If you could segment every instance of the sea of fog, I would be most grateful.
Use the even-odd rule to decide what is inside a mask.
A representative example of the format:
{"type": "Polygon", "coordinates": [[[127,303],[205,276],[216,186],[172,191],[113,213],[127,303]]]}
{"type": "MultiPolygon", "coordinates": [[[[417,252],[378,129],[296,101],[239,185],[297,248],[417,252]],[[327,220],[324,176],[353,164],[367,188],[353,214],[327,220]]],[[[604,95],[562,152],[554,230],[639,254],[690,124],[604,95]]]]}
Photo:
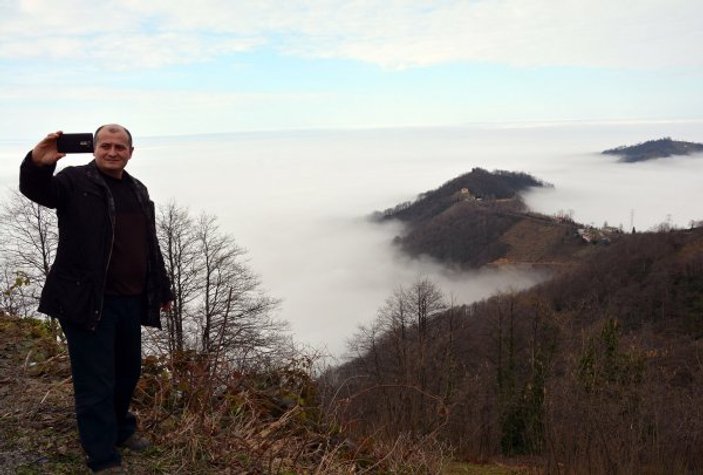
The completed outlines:
{"type": "MultiPolygon", "coordinates": [[[[394,206],[476,167],[527,172],[555,186],[527,193],[527,204],[540,213],[572,212],[576,221],[598,225],[607,224],[645,230],[665,221],[685,228],[693,220],[703,220],[702,156],[673,158],[633,164],[618,163],[614,157],[598,155],[602,149],[668,136],[678,140],[703,141],[703,121],[626,124],[593,124],[581,123],[510,126],[353,130],[321,130],[237,133],[222,135],[162,137],[136,137],[136,149],[128,170],[147,184],[157,204],[173,199],[196,214],[203,212],[217,216],[222,230],[232,235],[247,252],[248,265],[260,276],[264,290],[282,301],[278,316],[290,322],[296,340],[341,355],[358,325],[370,322],[395,287],[409,285],[420,277],[431,277],[454,303],[468,303],[501,291],[526,288],[544,276],[512,269],[457,272],[426,259],[414,260],[401,255],[390,242],[402,230],[399,224],[374,224],[365,219],[371,212],[394,206]]],[[[0,185],[5,188],[16,187],[19,161],[36,140],[0,140],[0,185]]],[[[61,159],[61,166],[86,163],[90,157],[77,155],[61,159]]],[[[47,131],[37,131],[37,141],[47,131]]]]}

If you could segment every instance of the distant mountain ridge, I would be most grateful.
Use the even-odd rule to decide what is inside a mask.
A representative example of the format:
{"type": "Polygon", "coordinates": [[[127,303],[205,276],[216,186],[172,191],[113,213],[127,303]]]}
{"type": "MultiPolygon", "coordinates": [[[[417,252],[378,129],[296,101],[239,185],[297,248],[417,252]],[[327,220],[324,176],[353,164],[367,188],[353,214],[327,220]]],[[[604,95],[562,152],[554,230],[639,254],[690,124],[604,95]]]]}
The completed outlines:
{"type": "Polygon", "coordinates": [[[397,219],[407,224],[406,234],[395,238],[395,243],[410,255],[429,255],[443,262],[473,269],[488,264],[538,264],[543,265],[564,264],[584,249],[583,240],[578,233],[579,226],[567,217],[552,217],[530,212],[520,197],[520,193],[532,187],[547,187],[552,186],[525,173],[502,171],[489,172],[480,168],[475,168],[470,172],[450,180],[438,188],[419,195],[416,201],[403,203],[374,215],[377,220],[397,219]]]}
{"type": "Polygon", "coordinates": [[[687,155],[703,152],[703,144],[693,142],[677,141],[673,140],[669,137],[665,137],[660,139],[647,141],[633,146],[621,146],[603,151],[601,154],[621,156],[620,161],[629,163],[680,155],[687,155]]]}
{"type": "MultiPolygon", "coordinates": [[[[541,181],[526,173],[497,170],[490,172],[484,169],[476,167],[469,172],[448,181],[436,189],[420,194],[414,202],[403,202],[376,215],[381,219],[397,219],[407,222],[417,222],[435,216],[453,205],[458,201],[474,200],[478,201],[489,200],[508,200],[516,198],[518,193],[531,187],[551,187],[552,185],[541,181]],[[463,196],[461,190],[465,190],[463,196]]],[[[517,208],[522,209],[523,205],[520,201],[517,208]]]]}

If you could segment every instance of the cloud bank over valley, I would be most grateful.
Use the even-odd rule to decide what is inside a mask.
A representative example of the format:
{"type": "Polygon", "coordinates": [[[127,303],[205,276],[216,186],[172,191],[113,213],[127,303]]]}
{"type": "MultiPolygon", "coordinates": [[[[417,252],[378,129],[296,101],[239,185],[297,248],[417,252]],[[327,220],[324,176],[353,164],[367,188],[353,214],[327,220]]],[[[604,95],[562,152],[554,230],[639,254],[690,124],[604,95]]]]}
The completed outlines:
{"type": "MultiPolygon", "coordinates": [[[[631,219],[638,230],[645,230],[667,220],[681,227],[703,218],[699,205],[703,197],[697,178],[703,174],[703,155],[631,164],[617,163],[615,158],[598,155],[603,149],[669,135],[683,140],[700,141],[703,136],[703,122],[647,124],[568,124],[525,127],[488,127],[298,131],[142,138],[136,137],[136,150],[128,170],[148,184],[154,200],[162,204],[172,199],[196,213],[203,211],[217,216],[222,230],[234,236],[240,246],[248,250],[249,265],[261,276],[264,288],[274,297],[283,299],[279,316],[291,322],[297,341],[325,347],[338,356],[358,325],[372,320],[385,299],[400,285],[407,286],[419,277],[431,277],[456,304],[473,302],[497,292],[526,288],[547,276],[515,268],[464,272],[448,269],[428,259],[411,260],[392,245],[393,237],[403,232],[400,223],[375,224],[366,219],[370,213],[406,201],[476,167],[526,172],[555,185],[554,189],[537,189],[526,194],[527,205],[547,215],[570,209],[578,222],[629,227],[631,219]]],[[[33,143],[3,142],[0,146],[0,185],[16,186],[20,160],[33,143]]],[[[62,158],[61,166],[86,163],[88,155],[62,158]]]]}

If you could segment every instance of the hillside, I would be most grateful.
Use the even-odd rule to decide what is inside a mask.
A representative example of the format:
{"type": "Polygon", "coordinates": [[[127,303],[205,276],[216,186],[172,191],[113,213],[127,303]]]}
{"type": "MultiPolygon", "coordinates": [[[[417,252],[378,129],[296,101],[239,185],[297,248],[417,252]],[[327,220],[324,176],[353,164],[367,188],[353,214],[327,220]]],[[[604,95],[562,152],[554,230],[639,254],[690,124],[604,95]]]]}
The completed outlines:
{"type": "Polygon", "coordinates": [[[648,141],[631,146],[621,146],[603,151],[602,154],[609,155],[615,155],[620,157],[619,161],[630,163],[674,156],[688,155],[696,153],[703,153],[703,144],[699,143],[680,141],[675,141],[668,137],[659,139],[648,141]]]}
{"type": "Polygon", "coordinates": [[[559,219],[529,212],[520,197],[520,192],[532,187],[550,186],[526,174],[501,171],[491,173],[475,167],[471,172],[453,179],[434,190],[421,194],[415,202],[402,204],[375,215],[380,220],[397,219],[407,224],[406,233],[394,240],[406,252],[414,256],[423,254],[431,256],[443,262],[464,267],[480,267],[487,264],[531,264],[548,265],[568,263],[590,251],[578,233],[579,225],[568,219],[559,219]]]}
{"type": "MultiPolygon", "coordinates": [[[[459,176],[445,183],[436,189],[420,194],[414,202],[405,202],[375,215],[379,219],[397,219],[405,222],[416,223],[433,217],[460,201],[482,201],[491,202],[514,200],[520,192],[532,187],[551,186],[527,174],[499,170],[492,172],[479,168],[473,168],[470,172],[459,176]]],[[[515,206],[521,210],[522,204],[516,202],[515,206]]]]}
{"type": "Polygon", "coordinates": [[[392,312],[379,312],[379,319],[356,337],[357,356],[335,370],[334,380],[348,381],[341,394],[369,394],[354,401],[348,411],[371,431],[433,431],[469,460],[512,455],[531,455],[542,462],[546,473],[703,473],[703,420],[700,416],[703,394],[703,229],[626,235],[544,284],[520,293],[501,295],[475,304],[437,312],[424,324],[425,299],[417,299],[417,309],[403,305],[392,312]]]}
{"type": "MultiPolygon", "coordinates": [[[[382,473],[467,475],[488,473],[496,475],[528,475],[534,472],[519,460],[487,464],[452,462],[450,448],[437,442],[433,433],[416,438],[401,434],[389,441],[374,437],[356,438],[350,429],[358,423],[341,417],[350,400],[318,391],[327,389],[309,377],[302,360],[270,372],[246,375],[236,371],[225,377],[214,378],[207,374],[207,357],[182,353],[169,358],[152,356],[145,358],[142,377],[137,388],[132,409],[139,417],[141,430],[156,444],[144,453],[122,452],[123,462],[130,474],[235,474],[240,475],[320,474],[341,475],[382,473]]],[[[0,475],[70,475],[88,473],[79,444],[73,409],[70,369],[65,347],[51,335],[47,322],[31,318],[15,318],[0,312],[0,475]]]]}
{"type": "MultiPolygon", "coordinates": [[[[445,459],[430,446],[427,451],[408,441],[396,441],[390,445],[377,441],[355,440],[347,436],[344,425],[335,419],[335,403],[325,408],[319,404],[316,386],[302,359],[264,373],[244,374],[235,371],[219,375],[208,374],[208,361],[205,356],[187,352],[166,356],[146,358],[132,408],[138,416],[142,431],[156,444],[142,455],[123,451],[124,463],[131,474],[213,473],[238,474],[327,473],[331,474],[372,473],[436,473],[445,459]]],[[[0,474],[71,474],[86,473],[75,424],[71,378],[66,348],[50,334],[46,322],[30,318],[11,317],[0,312],[0,474]]]]}
{"type": "Polygon", "coordinates": [[[537,215],[526,210],[517,192],[497,199],[484,199],[444,184],[443,194],[436,190],[419,196],[418,201],[383,212],[382,219],[399,219],[407,224],[408,232],[395,240],[408,252],[429,254],[446,261],[475,267],[487,263],[542,263],[558,270],[550,280],[523,292],[502,294],[469,306],[452,307],[443,302],[440,291],[426,280],[394,293],[379,311],[376,320],[360,330],[350,344],[354,357],[325,376],[341,394],[361,395],[346,410],[359,423],[358,434],[432,433],[457,450],[457,454],[469,460],[526,456],[549,473],[703,473],[703,418],[699,417],[703,401],[703,228],[632,234],[608,228],[585,229],[570,220],[537,215]],[[334,381],[346,381],[344,387],[335,386],[334,381]]]}

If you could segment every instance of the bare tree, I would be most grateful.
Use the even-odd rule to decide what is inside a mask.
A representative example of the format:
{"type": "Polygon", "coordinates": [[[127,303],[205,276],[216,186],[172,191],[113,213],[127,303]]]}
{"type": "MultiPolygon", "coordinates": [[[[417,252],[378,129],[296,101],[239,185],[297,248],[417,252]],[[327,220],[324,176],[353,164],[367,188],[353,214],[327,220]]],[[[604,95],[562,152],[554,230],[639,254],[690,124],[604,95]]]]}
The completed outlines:
{"type": "Polygon", "coordinates": [[[398,287],[379,310],[376,319],[368,325],[361,327],[349,344],[349,349],[358,356],[340,370],[344,381],[355,381],[349,385],[350,394],[357,394],[349,408],[360,418],[369,421],[369,433],[381,428],[388,433],[407,432],[418,434],[437,423],[437,404],[442,398],[435,394],[447,392],[443,364],[426,359],[434,339],[440,337],[440,333],[430,331],[430,321],[447,309],[442,293],[433,282],[422,277],[408,287],[398,287]]]}
{"type": "Polygon", "coordinates": [[[16,190],[7,191],[8,198],[0,206],[0,246],[1,286],[3,290],[3,305],[12,305],[4,311],[26,316],[34,314],[40,296],[41,288],[53,261],[58,241],[57,219],[54,211],[37,204],[24,197],[16,190]],[[12,304],[7,300],[12,298],[12,304]]]}
{"type": "Polygon", "coordinates": [[[213,371],[224,362],[240,367],[251,367],[281,355],[291,346],[285,334],[286,324],[273,316],[279,302],[264,293],[257,277],[249,268],[244,259],[245,253],[230,235],[221,232],[215,216],[204,214],[193,220],[188,210],[172,202],[160,209],[157,226],[167,270],[171,277],[175,298],[173,307],[166,317],[167,346],[170,351],[193,350],[208,356],[213,371]]]}
{"type": "Polygon", "coordinates": [[[194,345],[186,341],[189,335],[183,329],[187,325],[188,315],[186,309],[198,296],[200,285],[198,278],[199,257],[193,221],[189,214],[187,209],[179,207],[172,201],[159,209],[159,215],[157,219],[157,233],[163,252],[166,266],[173,289],[175,299],[165,320],[167,333],[166,341],[169,352],[181,351],[194,345]]]}
{"type": "Polygon", "coordinates": [[[15,263],[31,275],[43,278],[47,276],[54,257],[58,241],[57,217],[54,211],[37,204],[26,198],[17,191],[12,189],[8,200],[4,203],[0,212],[0,220],[3,224],[3,239],[0,244],[0,250],[7,259],[15,263]]]}
{"type": "Polygon", "coordinates": [[[260,282],[243,260],[244,250],[238,247],[232,237],[220,232],[215,217],[202,214],[196,228],[196,236],[202,260],[202,298],[200,307],[195,315],[200,327],[202,350],[206,353],[215,355],[214,362],[223,357],[235,361],[240,366],[248,366],[263,354],[274,352],[281,342],[279,337],[285,325],[271,317],[278,302],[264,294],[259,288],[260,282]]]}

